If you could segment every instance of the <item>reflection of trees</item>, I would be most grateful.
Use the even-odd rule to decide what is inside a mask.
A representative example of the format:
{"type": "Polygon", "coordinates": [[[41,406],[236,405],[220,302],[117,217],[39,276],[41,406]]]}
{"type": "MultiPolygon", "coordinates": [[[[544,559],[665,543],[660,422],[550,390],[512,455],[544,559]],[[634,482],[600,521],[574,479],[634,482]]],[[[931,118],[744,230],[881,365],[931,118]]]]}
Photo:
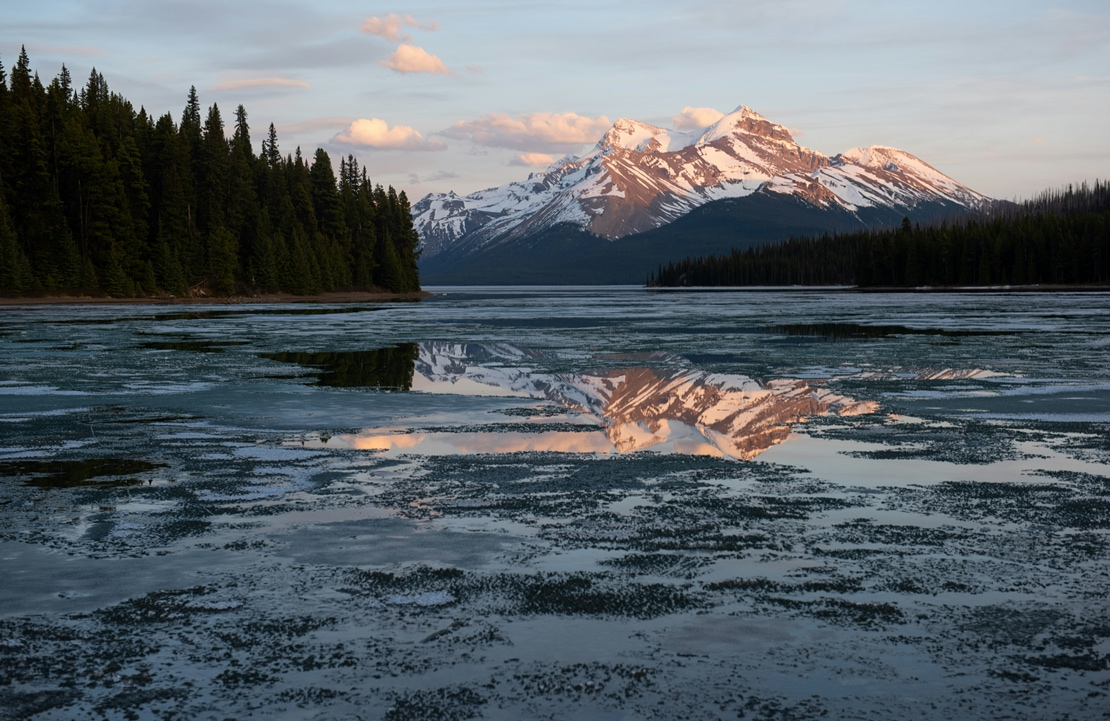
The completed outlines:
{"type": "Polygon", "coordinates": [[[133,459],[108,459],[58,460],[41,461],[37,460],[28,460],[0,463],[0,476],[31,476],[25,484],[43,488],[61,488],[74,487],[94,483],[106,486],[123,486],[140,484],[144,482],[136,478],[121,479],[117,477],[146,473],[166,465],[133,459]],[[118,479],[110,482],[97,482],[93,480],[99,478],[118,479]]]}
{"type": "Polygon", "coordinates": [[[306,352],[291,352],[262,354],[267,359],[319,369],[316,385],[335,387],[364,387],[397,390],[411,390],[415,362],[418,355],[418,345],[407,343],[392,347],[363,351],[310,353],[306,352]]]}

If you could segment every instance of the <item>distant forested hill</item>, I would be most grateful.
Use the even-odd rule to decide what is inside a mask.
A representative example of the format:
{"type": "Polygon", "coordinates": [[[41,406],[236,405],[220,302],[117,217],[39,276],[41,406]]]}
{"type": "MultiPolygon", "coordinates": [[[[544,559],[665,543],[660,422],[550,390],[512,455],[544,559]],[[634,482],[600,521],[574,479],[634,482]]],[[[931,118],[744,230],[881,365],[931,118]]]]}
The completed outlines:
{"type": "Polygon", "coordinates": [[[1048,191],[1020,204],[1000,204],[986,214],[968,215],[923,226],[904,221],[900,227],[813,238],[800,238],[743,250],[733,250],[729,255],[688,258],[662,266],[648,277],[648,286],[843,285],[887,287],[1022,285],[1110,285],[1110,183],[1096,181],[1093,186],[1086,184],[1048,191]]]}
{"type": "Polygon", "coordinates": [[[109,89],[103,77],[94,70],[83,88],[74,87],[67,68],[44,87],[23,51],[9,77],[0,64],[0,296],[91,293],[122,297],[284,291],[303,295],[336,290],[382,289],[401,293],[420,289],[415,250],[418,242],[406,193],[373,185],[352,155],[341,160],[338,180],[327,152],[319,148],[309,161],[299,151],[282,156],[272,123],[259,156],[253,152],[246,111],[241,104],[234,113],[232,138],[226,139],[224,118],[214,103],[204,115],[194,87],[178,123],[169,113],[156,118],[109,89]]]}

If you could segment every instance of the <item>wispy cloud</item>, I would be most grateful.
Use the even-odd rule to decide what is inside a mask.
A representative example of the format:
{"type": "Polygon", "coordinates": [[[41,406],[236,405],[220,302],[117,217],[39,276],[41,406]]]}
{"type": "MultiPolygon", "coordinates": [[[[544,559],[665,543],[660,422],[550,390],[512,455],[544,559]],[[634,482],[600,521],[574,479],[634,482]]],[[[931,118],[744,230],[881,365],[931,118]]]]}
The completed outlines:
{"type": "Polygon", "coordinates": [[[38,45],[32,44],[26,46],[27,52],[33,55],[39,53],[65,55],[65,56],[74,55],[93,58],[107,56],[107,52],[102,48],[90,46],[81,46],[71,45],[67,46],[47,45],[38,45]]]}
{"type": "Polygon", "coordinates": [[[481,145],[508,148],[534,152],[538,150],[565,150],[571,147],[596,142],[612,125],[606,116],[591,118],[571,112],[558,113],[542,112],[521,115],[515,118],[505,114],[488,114],[471,121],[460,121],[438,134],[457,139],[467,139],[481,145]]]}
{"type": "Polygon", "coordinates": [[[277,130],[282,133],[298,134],[345,127],[350,125],[355,119],[340,116],[338,117],[328,117],[311,119],[297,122],[281,124],[277,126],[277,130]]]}
{"type": "Polygon", "coordinates": [[[400,27],[410,27],[430,31],[436,31],[440,26],[434,21],[423,24],[417,22],[408,14],[400,15],[394,12],[384,18],[370,17],[361,26],[361,32],[380,37],[395,42],[411,42],[411,36],[400,32],[400,27]]]}
{"type": "Polygon", "coordinates": [[[418,131],[408,126],[396,125],[390,128],[385,121],[377,118],[355,120],[345,130],[332,137],[332,143],[376,149],[422,151],[440,151],[446,149],[446,145],[437,140],[424,138],[418,131]]]}
{"type": "Polygon", "coordinates": [[[694,107],[686,106],[680,113],[672,118],[675,130],[690,130],[704,128],[709,126],[718,121],[724,114],[716,109],[705,107],[694,107]]]}
{"type": "Polygon", "coordinates": [[[509,161],[509,165],[513,166],[532,167],[545,168],[551,165],[554,161],[554,156],[548,154],[531,152],[533,153],[524,153],[516,156],[509,161]]]}
{"type": "Polygon", "coordinates": [[[446,180],[456,179],[460,176],[457,173],[449,171],[439,171],[429,176],[423,177],[416,173],[409,173],[409,179],[412,184],[417,185],[436,182],[446,180]]]}
{"type": "Polygon", "coordinates": [[[378,63],[402,74],[420,73],[450,75],[452,74],[441,60],[436,56],[427,52],[420,47],[402,44],[388,58],[378,63]]]}
{"type": "Polygon", "coordinates": [[[308,82],[280,77],[269,77],[267,78],[255,78],[224,81],[212,87],[212,91],[222,91],[261,88],[310,88],[311,86],[308,82]]]}

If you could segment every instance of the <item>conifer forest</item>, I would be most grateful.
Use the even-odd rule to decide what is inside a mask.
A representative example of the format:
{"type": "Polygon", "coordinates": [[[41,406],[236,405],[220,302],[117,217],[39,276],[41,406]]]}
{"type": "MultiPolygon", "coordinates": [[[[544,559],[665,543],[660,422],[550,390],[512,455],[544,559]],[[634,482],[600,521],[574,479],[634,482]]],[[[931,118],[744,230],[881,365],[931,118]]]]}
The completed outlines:
{"type": "Polygon", "coordinates": [[[649,286],[855,285],[861,287],[977,286],[1018,285],[1110,285],[1110,183],[1097,181],[1092,185],[1083,184],[1044,192],[1022,203],[997,202],[988,212],[960,216],[927,225],[912,224],[907,217],[899,227],[811,238],[792,238],[786,242],[733,251],[730,255],[688,258],[662,266],[646,280],[649,286]]]}
{"type": "Polygon", "coordinates": [[[157,118],[110,90],[103,76],[93,70],[85,85],[77,87],[66,68],[44,86],[23,50],[9,75],[0,63],[0,296],[103,294],[115,297],[229,295],[280,291],[303,295],[342,290],[379,290],[405,292],[419,290],[417,236],[406,193],[373,184],[352,154],[340,160],[338,178],[328,153],[320,148],[308,159],[299,150],[283,154],[272,123],[255,155],[246,109],[240,104],[226,123],[216,103],[203,112],[195,87],[190,90],[179,122],[169,112],[157,118]]]}

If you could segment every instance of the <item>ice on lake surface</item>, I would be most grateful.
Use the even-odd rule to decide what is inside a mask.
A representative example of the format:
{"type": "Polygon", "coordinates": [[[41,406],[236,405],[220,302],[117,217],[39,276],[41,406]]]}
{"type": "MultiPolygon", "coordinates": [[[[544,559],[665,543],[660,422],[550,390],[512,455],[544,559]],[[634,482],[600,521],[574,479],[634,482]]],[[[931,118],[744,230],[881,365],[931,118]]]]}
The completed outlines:
{"type": "Polygon", "coordinates": [[[449,288],[425,302],[358,306],[9,307],[0,311],[0,718],[134,718],[637,719],[646,718],[1106,718],[1110,697],[1110,298],[1104,294],[869,294],[819,292],[653,292],[630,288],[449,288]]]}

